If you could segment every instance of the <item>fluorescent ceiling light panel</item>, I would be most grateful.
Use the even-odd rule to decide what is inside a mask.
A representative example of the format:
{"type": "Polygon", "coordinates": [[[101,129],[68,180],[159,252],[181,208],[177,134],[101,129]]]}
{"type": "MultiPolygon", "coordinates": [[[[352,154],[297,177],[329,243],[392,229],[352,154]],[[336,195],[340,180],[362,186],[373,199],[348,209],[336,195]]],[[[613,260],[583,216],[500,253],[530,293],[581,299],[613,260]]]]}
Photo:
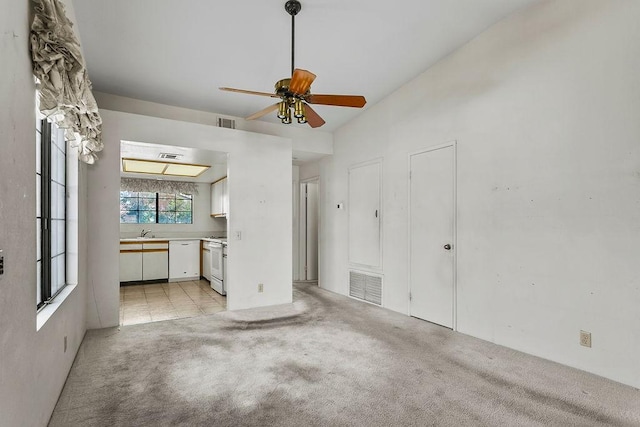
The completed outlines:
{"type": "Polygon", "coordinates": [[[122,158],[123,172],[177,176],[196,177],[206,171],[211,166],[190,164],[172,163],[151,160],[146,160],[122,158]]]}
{"type": "Polygon", "coordinates": [[[184,176],[195,177],[199,175],[209,168],[208,166],[193,165],[181,164],[177,164],[169,163],[166,168],[164,172],[165,175],[180,176],[184,176]]]}
{"type": "Polygon", "coordinates": [[[166,164],[158,162],[150,162],[139,160],[127,159],[123,159],[123,171],[126,172],[140,173],[155,174],[163,174],[166,164]]]}

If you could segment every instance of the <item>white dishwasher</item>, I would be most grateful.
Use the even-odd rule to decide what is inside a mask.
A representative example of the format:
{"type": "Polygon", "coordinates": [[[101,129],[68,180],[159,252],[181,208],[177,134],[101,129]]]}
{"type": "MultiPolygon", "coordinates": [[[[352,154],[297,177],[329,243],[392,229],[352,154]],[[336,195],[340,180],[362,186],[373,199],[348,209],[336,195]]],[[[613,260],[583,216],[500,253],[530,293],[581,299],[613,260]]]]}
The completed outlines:
{"type": "Polygon", "coordinates": [[[169,282],[194,280],[198,280],[200,276],[200,240],[172,240],[169,244],[169,282]]]}

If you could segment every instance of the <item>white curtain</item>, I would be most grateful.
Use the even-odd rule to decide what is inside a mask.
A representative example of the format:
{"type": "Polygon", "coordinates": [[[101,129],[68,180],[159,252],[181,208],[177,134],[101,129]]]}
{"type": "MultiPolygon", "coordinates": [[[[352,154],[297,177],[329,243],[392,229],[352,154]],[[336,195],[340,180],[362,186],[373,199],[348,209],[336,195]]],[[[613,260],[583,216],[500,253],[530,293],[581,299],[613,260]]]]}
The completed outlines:
{"type": "Polygon", "coordinates": [[[151,179],[121,178],[121,190],[125,191],[163,193],[177,194],[181,193],[186,194],[198,194],[197,184],[192,182],[172,181],[151,179]]]}
{"type": "Polygon", "coordinates": [[[46,116],[54,120],[59,127],[65,129],[65,138],[79,150],[79,158],[86,163],[93,164],[97,159],[96,153],[103,149],[101,134],[102,122],[96,102],[91,91],[91,85],[81,52],[81,47],[72,29],[73,23],[66,17],[64,5],[58,0],[34,0],[34,18],[32,23],[30,40],[34,75],[37,79],[40,96],[39,103],[40,111],[46,116]]]}

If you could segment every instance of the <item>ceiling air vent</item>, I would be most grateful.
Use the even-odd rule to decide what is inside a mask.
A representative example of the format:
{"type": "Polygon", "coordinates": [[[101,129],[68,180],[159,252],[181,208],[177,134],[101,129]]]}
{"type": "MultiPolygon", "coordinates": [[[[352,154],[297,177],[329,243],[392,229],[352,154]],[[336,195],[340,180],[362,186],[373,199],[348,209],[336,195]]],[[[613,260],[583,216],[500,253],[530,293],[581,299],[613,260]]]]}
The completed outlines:
{"type": "Polygon", "coordinates": [[[218,126],[224,128],[235,129],[235,120],[231,119],[223,118],[219,117],[217,120],[218,126]]]}
{"type": "Polygon", "coordinates": [[[164,159],[177,160],[183,157],[183,155],[182,154],[164,153],[160,153],[159,157],[160,159],[164,159]]]}

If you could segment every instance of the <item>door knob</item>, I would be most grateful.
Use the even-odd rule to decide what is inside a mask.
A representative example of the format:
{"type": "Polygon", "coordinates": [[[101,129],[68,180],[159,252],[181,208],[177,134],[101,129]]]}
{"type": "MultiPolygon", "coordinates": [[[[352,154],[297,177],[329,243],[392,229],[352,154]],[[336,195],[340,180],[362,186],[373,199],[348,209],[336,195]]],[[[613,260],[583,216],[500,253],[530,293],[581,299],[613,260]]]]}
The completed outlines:
{"type": "Polygon", "coordinates": [[[445,250],[451,250],[451,248],[452,248],[450,244],[445,244],[444,247],[445,250]]]}

